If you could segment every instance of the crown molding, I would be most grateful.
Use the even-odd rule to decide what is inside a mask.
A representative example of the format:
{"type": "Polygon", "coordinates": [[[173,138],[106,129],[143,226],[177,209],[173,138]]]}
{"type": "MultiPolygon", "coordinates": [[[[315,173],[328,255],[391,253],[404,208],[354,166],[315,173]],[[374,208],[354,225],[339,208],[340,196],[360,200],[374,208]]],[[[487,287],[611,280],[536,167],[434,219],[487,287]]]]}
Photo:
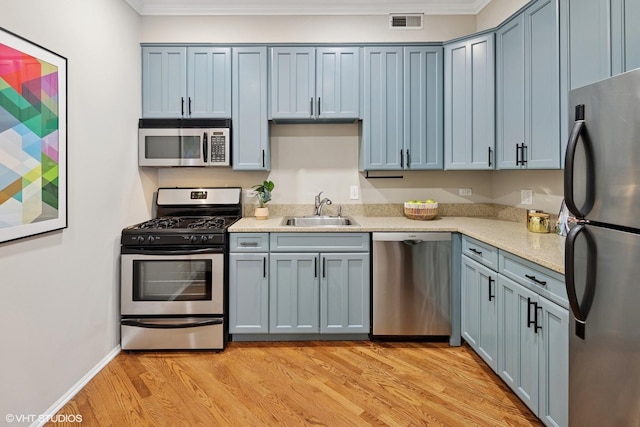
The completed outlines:
{"type": "Polygon", "coordinates": [[[491,0],[402,0],[398,1],[380,0],[270,0],[267,7],[264,0],[124,0],[142,16],[162,15],[167,16],[175,15],[179,16],[190,15],[387,15],[391,13],[422,13],[426,15],[474,15],[480,12],[491,0]]]}

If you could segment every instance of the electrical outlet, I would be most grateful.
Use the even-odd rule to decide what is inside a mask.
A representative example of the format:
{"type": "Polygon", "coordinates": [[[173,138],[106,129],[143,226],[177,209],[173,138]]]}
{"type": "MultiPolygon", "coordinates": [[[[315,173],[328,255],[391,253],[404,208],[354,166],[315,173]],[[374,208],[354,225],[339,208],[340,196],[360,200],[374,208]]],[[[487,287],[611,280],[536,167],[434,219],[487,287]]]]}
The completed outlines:
{"type": "Polygon", "coordinates": [[[471,188],[460,188],[459,191],[459,195],[462,196],[470,196],[473,194],[471,188]]]}
{"type": "Polygon", "coordinates": [[[533,203],[533,191],[529,189],[522,189],[521,192],[521,204],[524,205],[532,205],[533,203]]]}
{"type": "Polygon", "coordinates": [[[357,186],[350,186],[350,199],[353,200],[358,200],[359,198],[359,187],[357,186]]]}
{"type": "Polygon", "coordinates": [[[256,195],[256,191],[252,190],[246,190],[246,198],[249,199],[254,198],[256,195]]]}

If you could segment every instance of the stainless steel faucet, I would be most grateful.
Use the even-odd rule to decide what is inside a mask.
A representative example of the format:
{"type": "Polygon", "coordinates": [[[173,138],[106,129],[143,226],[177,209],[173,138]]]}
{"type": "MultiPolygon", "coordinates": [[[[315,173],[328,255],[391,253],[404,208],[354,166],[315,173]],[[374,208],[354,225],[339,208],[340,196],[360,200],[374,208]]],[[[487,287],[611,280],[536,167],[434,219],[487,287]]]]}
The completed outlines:
{"type": "Polygon", "coordinates": [[[331,200],[327,198],[321,199],[321,194],[324,192],[319,192],[315,197],[315,215],[318,216],[322,216],[322,210],[325,205],[331,205],[332,201],[331,200]]]}

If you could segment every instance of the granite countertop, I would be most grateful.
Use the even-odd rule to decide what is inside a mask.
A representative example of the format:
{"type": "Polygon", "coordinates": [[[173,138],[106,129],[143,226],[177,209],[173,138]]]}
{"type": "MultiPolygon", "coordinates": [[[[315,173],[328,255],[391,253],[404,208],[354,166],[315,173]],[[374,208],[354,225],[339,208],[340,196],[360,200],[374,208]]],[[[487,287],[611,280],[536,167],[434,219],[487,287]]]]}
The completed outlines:
{"type": "Polygon", "coordinates": [[[430,221],[417,221],[398,216],[384,217],[352,216],[359,226],[331,227],[302,227],[280,226],[284,217],[278,216],[263,220],[257,220],[251,216],[243,218],[229,228],[229,232],[398,232],[443,231],[458,232],[479,240],[543,266],[564,275],[564,238],[552,233],[546,234],[532,233],[527,230],[525,223],[500,220],[491,218],[463,217],[439,217],[430,221]]]}

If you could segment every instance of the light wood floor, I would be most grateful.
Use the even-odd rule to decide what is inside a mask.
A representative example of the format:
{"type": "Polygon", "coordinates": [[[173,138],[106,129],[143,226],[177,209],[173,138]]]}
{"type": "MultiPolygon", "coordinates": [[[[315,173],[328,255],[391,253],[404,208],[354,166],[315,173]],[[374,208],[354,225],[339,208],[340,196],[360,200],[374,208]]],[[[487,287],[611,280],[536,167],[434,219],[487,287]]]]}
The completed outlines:
{"type": "Polygon", "coordinates": [[[232,343],[222,352],[122,352],[85,386],[58,414],[82,415],[82,426],[267,426],[355,426],[378,425],[401,426],[536,426],[543,425],[468,346],[452,348],[440,343],[308,342],[284,343],[232,343]]]}

